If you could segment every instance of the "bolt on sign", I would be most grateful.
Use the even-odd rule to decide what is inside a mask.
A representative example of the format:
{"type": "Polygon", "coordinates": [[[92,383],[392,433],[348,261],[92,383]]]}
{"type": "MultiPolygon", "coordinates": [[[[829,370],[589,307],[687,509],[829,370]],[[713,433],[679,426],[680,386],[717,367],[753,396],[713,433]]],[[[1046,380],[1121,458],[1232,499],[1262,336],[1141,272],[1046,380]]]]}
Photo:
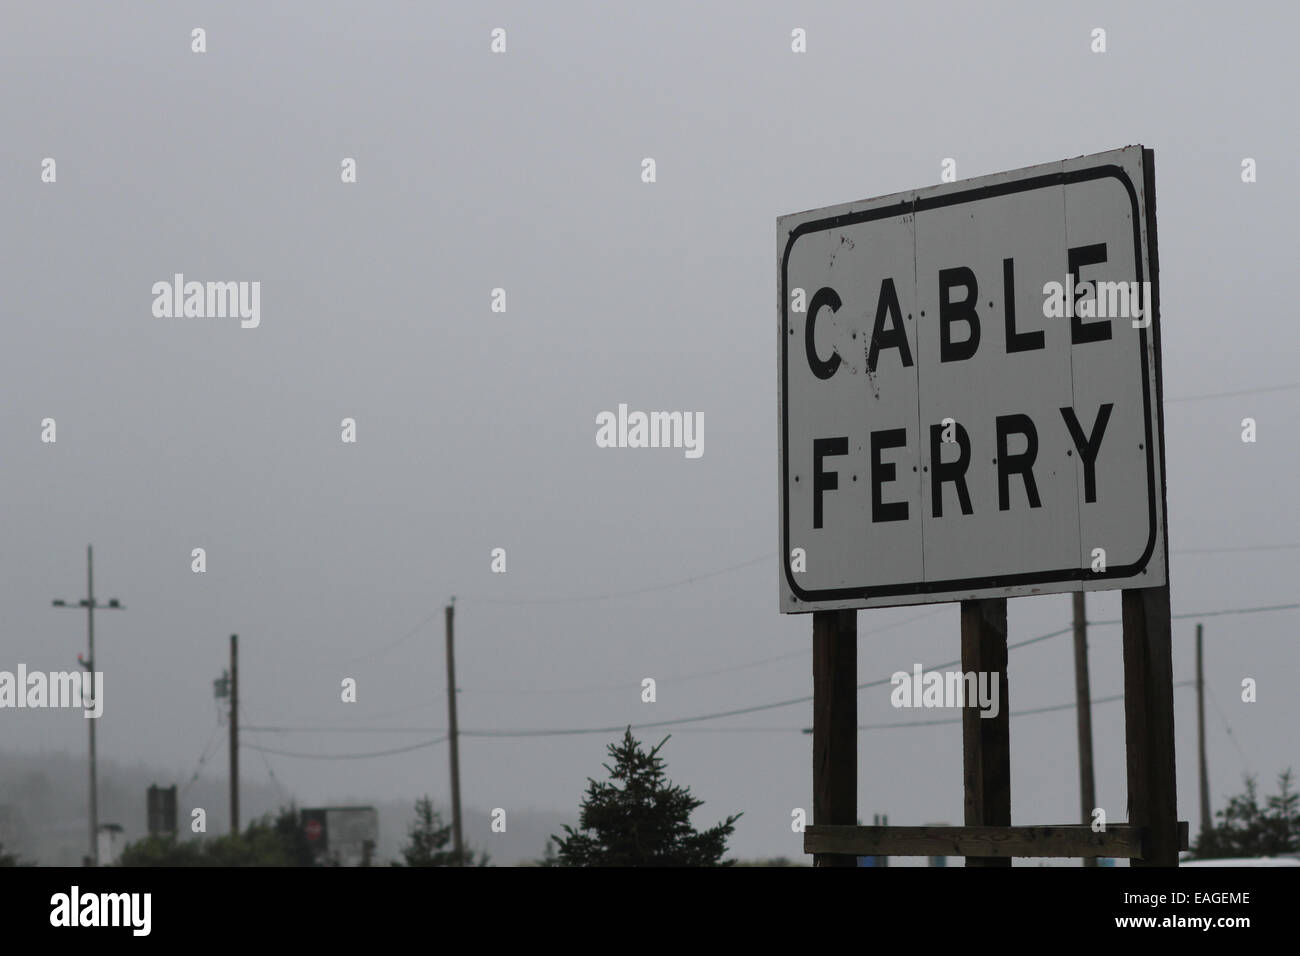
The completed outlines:
{"type": "Polygon", "coordinates": [[[1150,153],[1133,147],[778,218],[781,585],[782,612],[874,607],[1087,590],[1158,587],[1167,584],[1157,279],[1153,274],[1154,197],[1148,195],[1150,153]]]}

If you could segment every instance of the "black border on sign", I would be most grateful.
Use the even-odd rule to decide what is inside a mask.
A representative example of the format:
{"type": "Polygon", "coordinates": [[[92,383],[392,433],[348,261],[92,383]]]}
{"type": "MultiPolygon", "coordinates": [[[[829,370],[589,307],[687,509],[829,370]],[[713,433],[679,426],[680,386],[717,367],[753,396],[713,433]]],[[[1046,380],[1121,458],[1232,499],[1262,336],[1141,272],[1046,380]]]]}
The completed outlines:
{"type": "MultiPolygon", "coordinates": [[[[1159,316],[1153,305],[1157,300],[1156,277],[1152,276],[1152,301],[1145,303],[1151,321],[1148,328],[1139,329],[1148,487],[1149,537],[1144,553],[1136,562],[1097,573],[1078,567],[1047,571],[928,582],[806,590],[795,583],[789,562],[788,367],[789,317],[788,261],[794,244],[802,235],[890,217],[909,214],[1041,188],[1072,184],[1110,177],[1123,184],[1131,201],[1136,281],[1144,282],[1143,253],[1141,230],[1144,209],[1140,206],[1135,188],[1127,172],[1119,165],[1107,164],[1073,171],[1053,173],[904,201],[869,210],[809,221],[791,230],[781,261],[781,401],[782,565],[784,576],[795,598],[809,603],[808,611],[816,611],[815,601],[836,601],[1008,587],[1071,580],[1128,578],[1144,569],[1155,548],[1158,528],[1152,435],[1151,392],[1147,331],[1157,336],[1159,316]]],[[[1144,170],[1148,158],[1141,155],[1144,170]]],[[[1148,223],[1148,238],[1153,224],[1148,223]]]]}

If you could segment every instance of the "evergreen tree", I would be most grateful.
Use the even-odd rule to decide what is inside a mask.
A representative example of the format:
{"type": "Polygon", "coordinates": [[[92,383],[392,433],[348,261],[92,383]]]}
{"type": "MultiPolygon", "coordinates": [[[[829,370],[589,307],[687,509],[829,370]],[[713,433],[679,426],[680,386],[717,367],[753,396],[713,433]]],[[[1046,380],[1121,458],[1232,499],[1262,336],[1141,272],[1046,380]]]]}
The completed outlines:
{"type": "Polygon", "coordinates": [[[1226,808],[1217,813],[1220,822],[1201,835],[1193,849],[1193,857],[1205,859],[1286,855],[1300,852],[1300,794],[1293,789],[1292,772],[1288,770],[1279,775],[1279,794],[1267,798],[1264,807],[1260,805],[1256,777],[1245,777],[1245,792],[1231,798],[1226,808]]]}
{"type": "MultiPolygon", "coordinates": [[[[446,849],[452,838],[452,825],[443,823],[441,816],[434,808],[431,800],[427,795],[416,800],[415,808],[416,818],[408,831],[408,843],[401,850],[405,863],[394,862],[394,866],[421,867],[449,867],[458,865],[458,859],[455,849],[446,849]]],[[[466,847],[464,866],[488,866],[488,857],[486,853],[477,855],[466,847]]]]}
{"type": "Polygon", "coordinates": [[[604,764],[611,781],[602,783],[589,778],[587,792],[580,812],[578,829],[565,825],[565,836],[552,837],[558,849],[554,866],[708,866],[731,865],[734,861],[721,860],[740,813],[703,832],[697,832],[690,823],[690,814],[704,802],[694,797],[688,788],[674,785],[666,777],[664,760],[658,755],[668,737],[646,752],[627,728],[621,741],[607,746],[614,765],[604,764]]]}
{"type": "Polygon", "coordinates": [[[1300,793],[1292,789],[1292,773],[1290,769],[1279,775],[1279,794],[1269,797],[1267,802],[1269,826],[1267,839],[1273,844],[1283,847],[1277,853],[1289,853],[1300,852],[1300,793]]]}

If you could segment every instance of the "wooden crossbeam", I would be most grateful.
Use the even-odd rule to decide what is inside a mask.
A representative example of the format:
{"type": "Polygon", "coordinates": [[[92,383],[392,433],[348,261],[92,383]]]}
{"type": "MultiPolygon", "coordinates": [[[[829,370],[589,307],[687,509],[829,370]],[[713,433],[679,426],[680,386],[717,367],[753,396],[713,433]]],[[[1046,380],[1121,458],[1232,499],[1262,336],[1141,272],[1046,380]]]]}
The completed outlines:
{"type": "MultiPolygon", "coordinates": [[[[804,830],[804,849],[806,853],[875,856],[1044,857],[1099,857],[1141,859],[1143,851],[1143,827],[1125,823],[1108,825],[1105,832],[1094,832],[1087,824],[1035,826],[888,827],[811,825],[804,830]]],[[[1180,820],[1178,827],[1180,848],[1188,847],[1188,823],[1180,820]]]]}

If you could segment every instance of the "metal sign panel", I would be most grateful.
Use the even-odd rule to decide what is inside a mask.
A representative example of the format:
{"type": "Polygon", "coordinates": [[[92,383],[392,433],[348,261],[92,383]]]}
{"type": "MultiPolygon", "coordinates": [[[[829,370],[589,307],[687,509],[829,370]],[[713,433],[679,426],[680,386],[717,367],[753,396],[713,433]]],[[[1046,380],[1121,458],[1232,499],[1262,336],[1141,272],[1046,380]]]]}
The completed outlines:
{"type": "Polygon", "coordinates": [[[1158,290],[1153,272],[1154,213],[1149,151],[1134,147],[779,218],[781,611],[800,612],[1164,585],[1166,573],[1162,420],[1159,401],[1158,290]]]}
{"type": "Polygon", "coordinates": [[[147,819],[148,833],[152,835],[177,834],[177,787],[173,785],[167,789],[152,784],[147,791],[147,819]]]}

